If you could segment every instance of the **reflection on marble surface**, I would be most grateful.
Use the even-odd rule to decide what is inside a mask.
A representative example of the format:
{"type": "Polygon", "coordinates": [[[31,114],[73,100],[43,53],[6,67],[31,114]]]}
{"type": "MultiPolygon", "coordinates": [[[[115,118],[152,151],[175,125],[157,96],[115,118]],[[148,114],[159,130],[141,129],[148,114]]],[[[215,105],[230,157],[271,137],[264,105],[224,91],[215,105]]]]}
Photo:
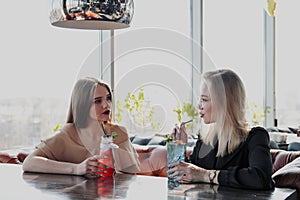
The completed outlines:
{"type": "Polygon", "coordinates": [[[60,195],[59,198],[76,199],[80,198],[87,199],[97,199],[98,197],[110,199],[120,198],[124,199],[127,195],[127,191],[130,184],[137,176],[116,174],[115,176],[96,179],[87,179],[81,176],[64,175],[48,174],[24,173],[23,176],[24,181],[35,188],[45,193],[60,195]]]}
{"type": "Polygon", "coordinates": [[[139,175],[117,174],[107,179],[87,179],[82,176],[49,174],[41,173],[23,173],[21,165],[9,164],[0,164],[0,177],[1,199],[17,200],[21,199],[40,200],[58,199],[60,200],[83,199],[87,200],[106,199],[127,199],[132,200],[139,199],[157,199],[161,200],[170,199],[174,200],[191,199],[231,199],[235,200],[246,199],[299,199],[296,190],[285,188],[275,188],[275,190],[264,191],[260,190],[246,190],[207,184],[198,183],[188,184],[181,184],[172,190],[168,190],[168,179],[165,177],[143,176],[139,175]]]}

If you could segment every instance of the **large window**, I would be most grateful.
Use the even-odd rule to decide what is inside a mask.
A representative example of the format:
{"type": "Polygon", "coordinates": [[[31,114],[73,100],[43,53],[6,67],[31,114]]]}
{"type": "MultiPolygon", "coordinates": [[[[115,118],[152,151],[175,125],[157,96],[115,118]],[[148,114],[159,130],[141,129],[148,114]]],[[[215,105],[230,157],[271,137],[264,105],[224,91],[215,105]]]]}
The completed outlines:
{"type": "Polygon", "coordinates": [[[299,37],[300,33],[299,22],[299,16],[298,12],[300,5],[300,1],[296,0],[291,0],[287,1],[282,1],[278,2],[276,13],[276,83],[277,115],[279,127],[285,127],[285,128],[289,126],[295,128],[300,128],[300,93],[299,89],[300,71],[299,50],[300,42],[299,37]]]}
{"type": "Polygon", "coordinates": [[[203,31],[203,40],[204,48],[209,55],[214,64],[214,65],[209,64],[204,57],[204,71],[211,70],[211,66],[218,68],[230,68],[239,74],[245,85],[248,104],[248,119],[250,124],[257,123],[263,125],[263,118],[253,118],[254,111],[255,112],[260,115],[263,110],[264,74],[263,29],[263,12],[266,2],[262,1],[248,1],[246,6],[244,1],[236,0],[218,1],[220,0],[203,0],[203,31]]]}
{"type": "Polygon", "coordinates": [[[121,118],[116,118],[120,123],[125,125],[131,134],[145,135],[157,132],[169,132],[178,121],[176,113],[173,110],[182,105],[184,101],[191,102],[193,89],[191,83],[192,76],[191,69],[191,42],[190,33],[191,29],[190,10],[190,1],[184,1],[177,2],[170,0],[161,1],[157,0],[147,1],[135,0],[135,14],[130,28],[119,31],[115,31],[115,96],[117,100],[116,113],[121,114],[121,118]],[[128,109],[128,104],[140,95],[144,95],[144,100],[136,101],[142,108],[137,111],[128,109]]]}
{"type": "Polygon", "coordinates": [[[1,24],[1,59],[2,65],[0,69],[0,134],[1,138],[0,143],[0,149],[34,146],[38,144],[40,139],[53,134],[51,131],[56,124],[65,122],[69,102],[70,92],[83,62],[88,55],[98,44],[98,31],[86,31],[55,28],[49,22],[49,14],[51,6],[51,1],[5,1],[3,7],[5,8],[0,15],[3,20],[1,24]]]}
{"type": "MultiPolygon", "coordinates": [[[[113,76],[116,120],[127,127],[130,133],[142,135],[152,134],[156,132],[169,132],[178,120],[175,110],[179,107],[191,103],[195,106],[198,93],[197,79],[200,72],[198,66],[193,66],[196,53],[192,50],[200,43],[191,40],[198,20],[193,13],[197,0],[177,1],[167,0],[163,1],[155,0],[149,1],[135,0],[135,12],[130,28],[114,31],[114,41],[110,40],[111,32],[64,29],[51,26],[48,19],[52,0],[47,1],[5,1],[3,7],[8,9],[4,9],[0,15],[3,20],[1,31],[1,60],[3,64],[0,69],[0,150],[21,147],[32,147],[38,144],[41,138],[51,135],[56,124],[65,122],[71,90],[76,79],[83,76],[93,76],[102,78],[110,82],[113,76]],[[140,100],[135,102],[144,109],[137,111],[130,111],[127,104],[140,96],[140,100]],[[112,75],[110,69],[111,63],[115,67],[112,75]],[[135,119],[131,117],[128,112],[134,112],[135,119]]],[[[204,71],[220,68],[231,68],[239,74],[245,83],[249,108],[249,121],[264,124],[261,118],[253,119],[253,111],[260,115],[263,110],[264,79],[263,10],[266,6],[266,1],[251,1],[245,2],[238,0],[203,0],[203,43],[204,47],[203,66],[204,71]]],[[[297,39],[299,34],[297,11],[300,5],[298,0],[278,2],[276,14],[276,116],[281,127],[289,126],[298,127],[300,123],[300,94],[297,87],[299,78],[297,48],[300,44],[297,39]]],[[[184,116],[183,122],[191,117],[184,116]]]]}

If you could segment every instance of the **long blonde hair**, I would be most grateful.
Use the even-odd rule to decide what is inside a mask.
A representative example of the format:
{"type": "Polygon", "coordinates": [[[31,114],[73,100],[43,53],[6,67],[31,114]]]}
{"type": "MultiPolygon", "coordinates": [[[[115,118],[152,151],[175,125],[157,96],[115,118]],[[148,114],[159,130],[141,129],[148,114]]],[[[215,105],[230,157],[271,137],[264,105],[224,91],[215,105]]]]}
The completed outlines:
{"type": "Polygon", "coordinates": [[[211,127],[206,135],[202,138],[205,143],[213,146],[217,138],[218,144],[218,149],[217,156],[223,156],[234,151],[246,137],[248,133],[248,127],[245,115],[246,103],[245,91],[244,86],[241,80],[237,74],[231,70],[225,69],[204,73],[203,78],[205,84],[206,84],[210,94],[212,106],[212,116],[215,120],[214,124],[211,127]]]}

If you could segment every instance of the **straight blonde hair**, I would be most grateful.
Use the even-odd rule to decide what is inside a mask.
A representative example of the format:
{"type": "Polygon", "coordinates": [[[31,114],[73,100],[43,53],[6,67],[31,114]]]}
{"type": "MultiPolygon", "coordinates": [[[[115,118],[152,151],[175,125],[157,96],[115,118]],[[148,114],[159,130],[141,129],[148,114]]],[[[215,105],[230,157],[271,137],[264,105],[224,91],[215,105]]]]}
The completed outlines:
{"type": "Polygon", "coordinates": [[[207,86],[208,90],[210,94],[212,106],[212,116],[215,120],[214,122],[202,139],[203,139],[204,143],[214,146],[215,142],[218,141],[218,149],[217,156],[223,156],[232,153],[245,139],[249,132],[245,113],[246,105],[245,107],[246,102],[245,91],[244,86],[241,80],[237,74],[231,70],[225,69],[204,73],[203,78],[204,82],[207,86]]]}

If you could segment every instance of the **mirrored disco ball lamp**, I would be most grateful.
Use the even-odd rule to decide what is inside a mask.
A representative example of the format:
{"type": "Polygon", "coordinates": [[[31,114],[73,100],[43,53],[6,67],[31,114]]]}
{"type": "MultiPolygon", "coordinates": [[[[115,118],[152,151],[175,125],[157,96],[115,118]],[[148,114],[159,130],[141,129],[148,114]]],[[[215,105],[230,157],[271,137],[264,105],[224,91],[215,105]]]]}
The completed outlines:
{"type": "Polygon", "coordinates": [[[50,20],[51,24],[58,27],[67,28],[81,29],[102,30],[107,30],[120,29],[129,27],[131,21],[134,13],[134,5],[133,0],[52,0],[52,8],[50,12],[50,20]]]}

